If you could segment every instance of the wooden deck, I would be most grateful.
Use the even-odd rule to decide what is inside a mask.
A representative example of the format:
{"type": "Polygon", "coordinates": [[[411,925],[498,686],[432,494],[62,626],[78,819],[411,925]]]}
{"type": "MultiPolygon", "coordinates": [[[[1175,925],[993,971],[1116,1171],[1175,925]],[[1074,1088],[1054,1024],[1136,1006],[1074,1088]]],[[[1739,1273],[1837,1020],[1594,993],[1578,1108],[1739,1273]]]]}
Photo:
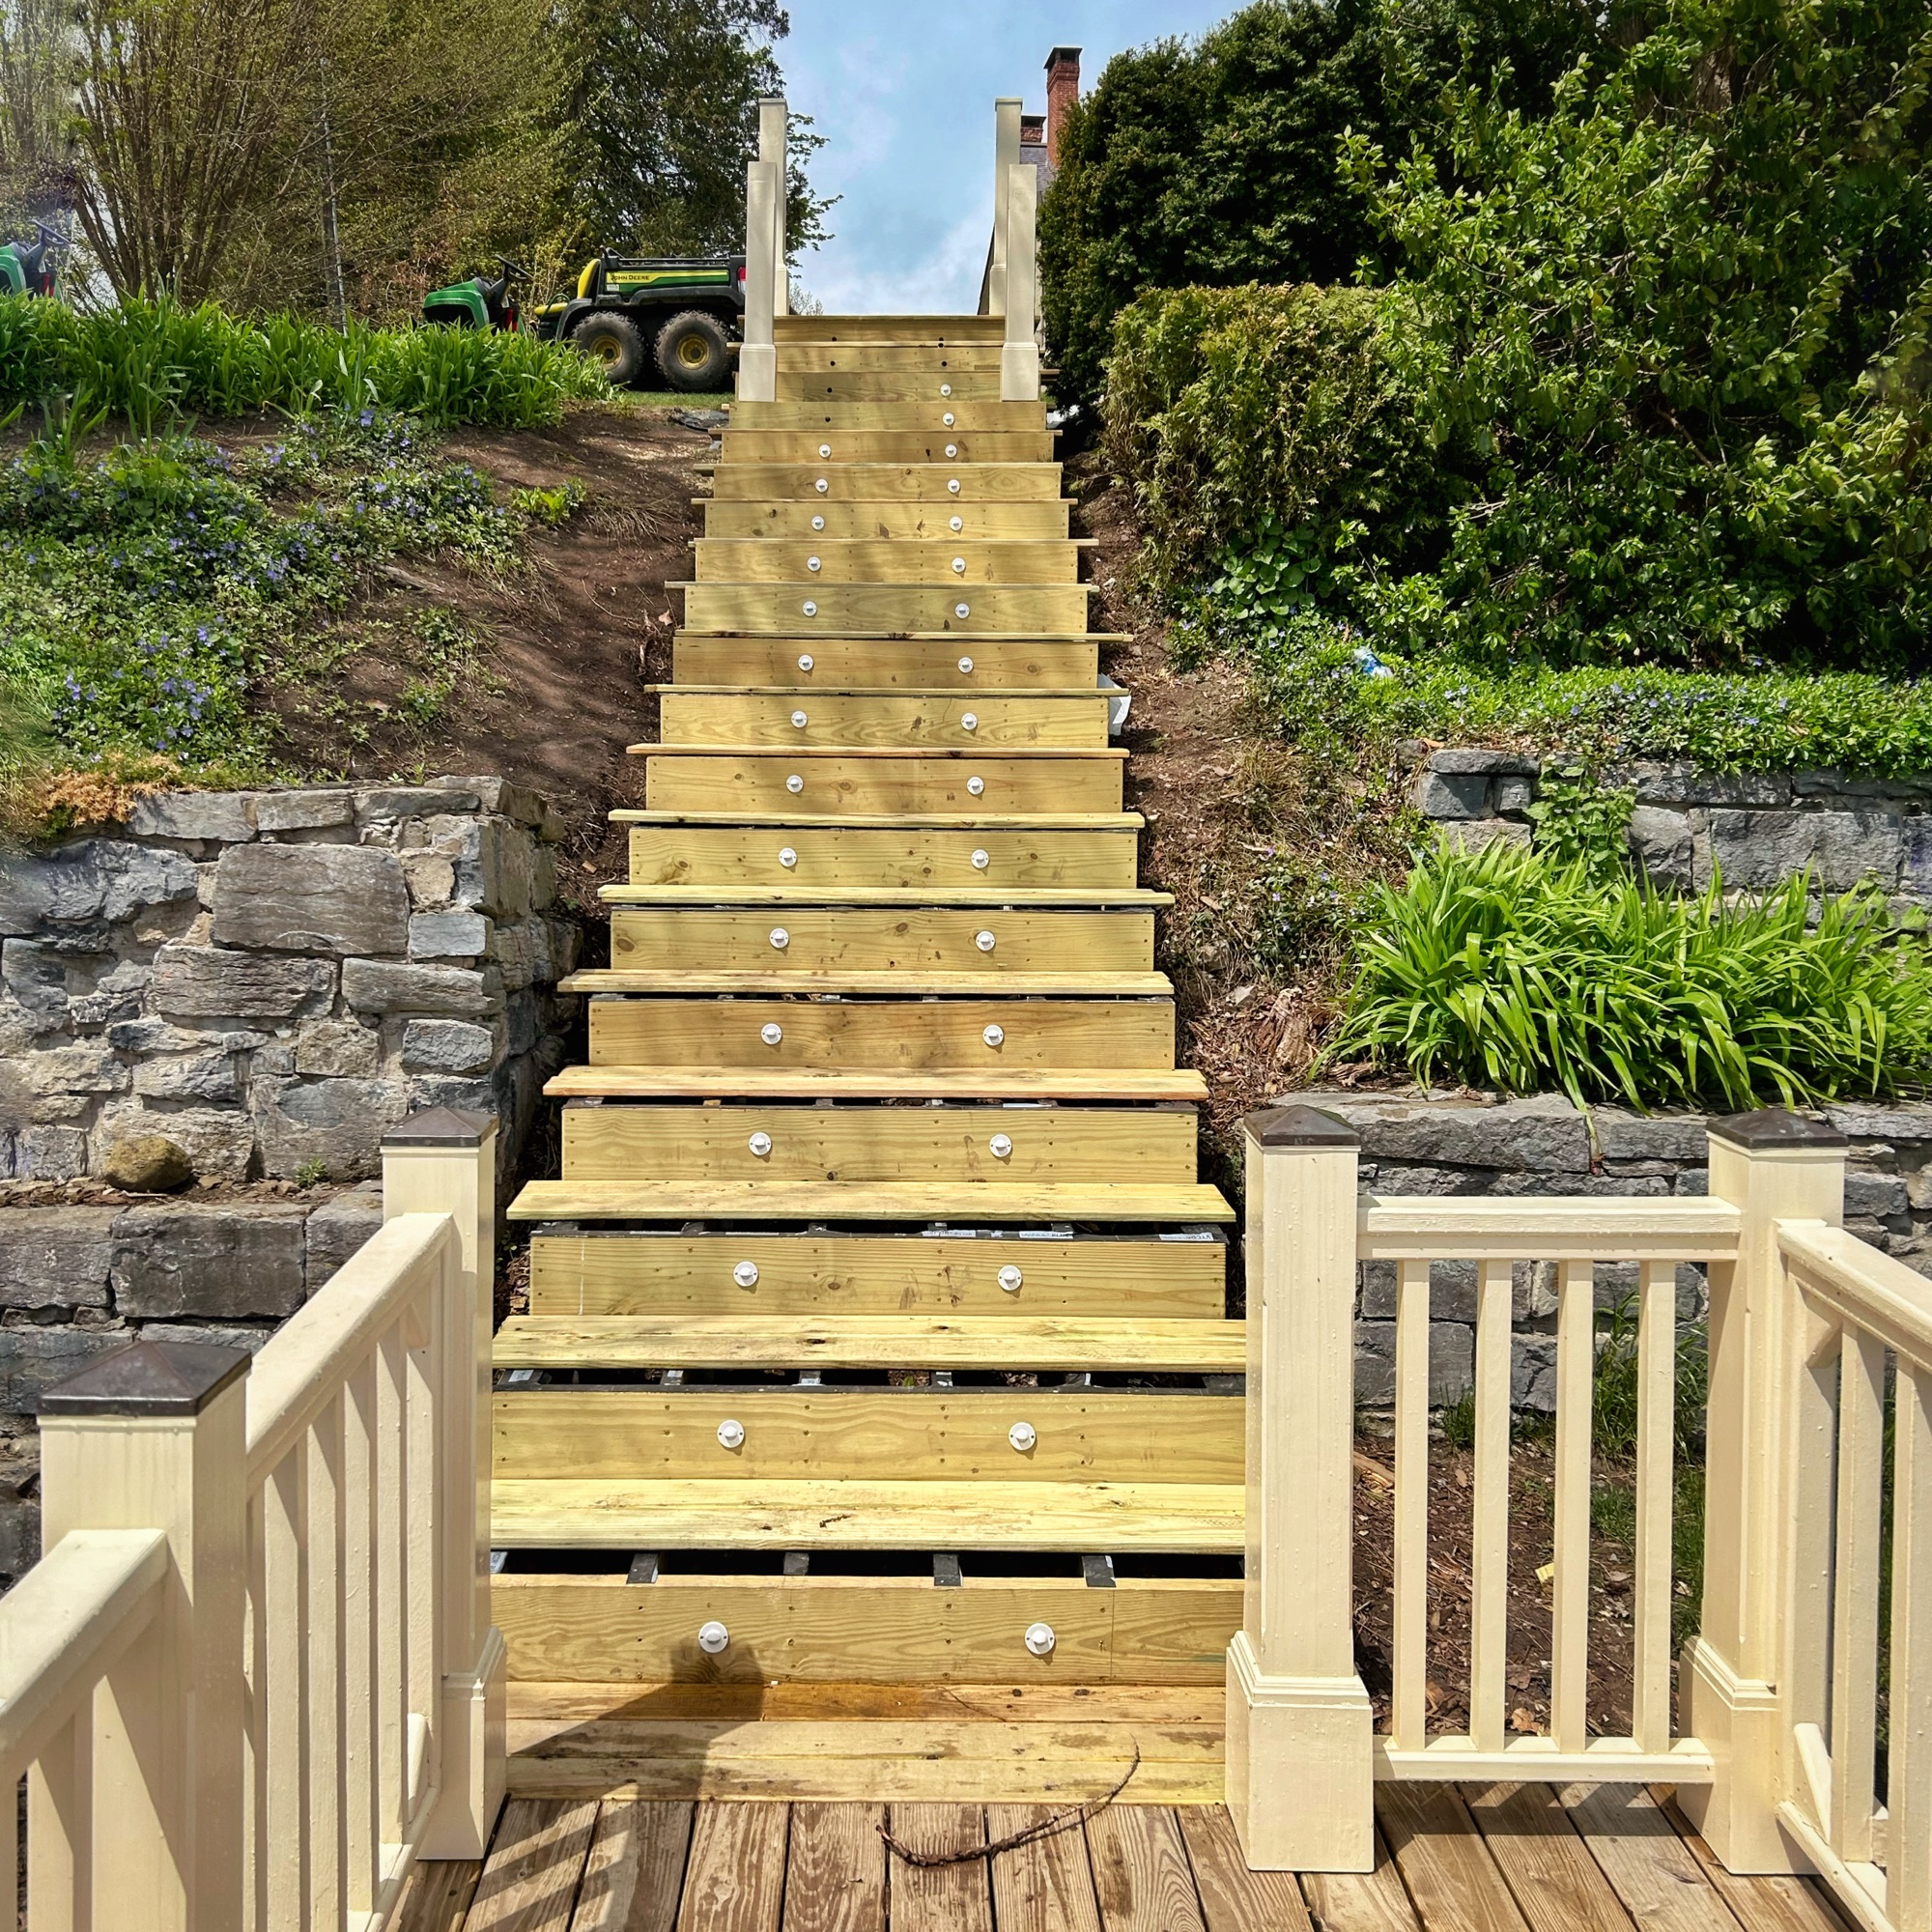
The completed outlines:
{"type": "Polygon", "coordinates": [[[1052,1807],[923,1804],[895,1804],[513,1798],[504,1805],[487,1862],[420,1867],[397,1922],[401,1932],[1846,1932],[1810,1880],[1726,1876],[1662,1794],[1632,1787],[1381,1785],[1377,1871],[1365,1876],[1249,1874],[1223,1806],[1112,1805],[1011,1851],[923,1868],[889,1852],[882,1832],[925,1854],[958,1852],[997,1841],[1055,1815],[1052,1807]]]}

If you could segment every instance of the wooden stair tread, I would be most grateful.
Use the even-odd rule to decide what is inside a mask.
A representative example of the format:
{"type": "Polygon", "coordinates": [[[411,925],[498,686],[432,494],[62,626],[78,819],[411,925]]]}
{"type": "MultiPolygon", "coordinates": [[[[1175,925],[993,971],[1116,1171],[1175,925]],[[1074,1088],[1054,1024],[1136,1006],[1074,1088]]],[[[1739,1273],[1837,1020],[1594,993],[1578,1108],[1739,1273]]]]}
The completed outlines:
{"type": "Polygon", "coordinates": [[[1029,1067],[902,1071],[861,1067],[786,1069],[718,1066],[582,1065],[568,1067],[546,1084],[545,1093],[554,1097],[628,1097],[922,1099],[996,1098],[1207,1102],[1208,1091],[1204,1076],[1194,1069],[1127,1069],[1112,1071],[1029,1067]]]}
{"type": "Polygon", "coordinates": [[[877,642],[928,643],[949,646],[954,655],[981,644],[1009,642],[1047,644],[1118,644],[1131,641],[1131,634],[1098,632],[1088,630],[1060,632],[1038,628],[1009,632],[981,631],[866,631],[842,628],[835,634],[801,633],[795,629],[781,632],[720,630],[685,626],[675,631],[673,644],[689,639],[751,639],[767,643],[794,643],[810,649],[824,648],[843,642],[877,642]]]}
{"type": "Polygon", "coordinates": [[[757,993],[804,996],[840,994],[914,997],[963,995],[986,997],[1173,997],[1172,981],[1159,973],[964,974],[923,970],[817,973],[688,969],[592,968],[574,973],[558,983],[558,991],[596,994],[714,993],[757,993]]]}
{"type": "Polygon", "coordinates": [[[877,1182],[681,1180],[528,1181],[507,1210],[511,1219],[561,1222],[594,1220],[684,1221],[883,1222],[983,1224],[1134,1222],[1167,1224],[1232,1223],[1235,1212],[1215,1187],[1198,1183],[941,1181],[877,1182]]]}
{"type": "Polygon", "coordinates": [[[803,1318],[765,1315],[741,1317],[525,1316],[507,1319],[496,1334],[497,1368],[795,1368],[808,1365],[860,1368],[965,1369],[1025,1368],[1074,1373],[1135,1370],[1185,1373],[1237,1373],[1245,1368],[1245,1322],[1211,1319],[888,1315],[803,1318]]]}
{"type": "Polygon", "coordinates": [[[682,1479],[648,1481],[569,1478],[498,1478],[493,1483],[491,1543],[494,1548],[914,1549],[1229,1551],[1243,1548],[1243,1485],[829,1480],[682,1479]]]}
{"type": "Polygon", "coordinates": [[[914,887],[780,886],[729,881],[712,885],[616,884],[599,887],[599,897],[609,903],[639,905],[837,907],[846,906],[962,908],[1116,907],[1133,910],[1164,909],[1175,903],[1171,895],[1142,889],[990,887],[982,889],[914,887]]]}
{"type": "MultiPolygon", "coordinates": [[[[810,686],[812,696],[938,699],[972,702],[994,698],[1090,700],[1123,696],[1122,692],[1097,686],[1027,687],[1010,691],[995,687],[974,692],[957,687],[897,686],[862,686],[836,682],[810,686]]],[[[674,682],[644,685],[646,694],[665,696],[721,696],[796,699],[802,687],[795,685],[746,685],[674,682]]]]}
{"type": "MultiPolygon", "coordinates": [[[[905,831],[984,829],[1025,831],[1138,831],[1146,823],[1140,813],[1130,811],[1116,813],[1011,813],[936,814],[855,813],[838,816],[838,829],[905,831]]],[[[624,824],[674,825],[783,829],[796,825],[821,829],[826,814],[772,810],[730,812],[671,810],[617,809],[607,814],[611,823],[624,824]]]]}
{"type": "Polygon", "coordinates": [[[630,755],[783,760],[855,759],[909,759],[980,762],[1007,759],[1031,761],[1063,760],[1124,762],[1129,754],[1125,748],[1104,747],[939,746],[738,745],[702,742],[657,742],[636,743],[625,747],[630,755]]]}

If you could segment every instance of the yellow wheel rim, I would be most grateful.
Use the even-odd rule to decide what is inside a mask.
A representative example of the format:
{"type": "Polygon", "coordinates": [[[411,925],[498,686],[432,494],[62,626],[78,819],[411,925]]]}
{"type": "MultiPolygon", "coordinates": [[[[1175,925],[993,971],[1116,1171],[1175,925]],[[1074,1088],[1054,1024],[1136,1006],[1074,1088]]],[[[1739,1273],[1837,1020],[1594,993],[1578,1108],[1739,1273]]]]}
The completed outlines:
{"type": "Polygon", "coordinates": [[[704,337],[693,331],[679,340],[676,350],[677,360],[687,368],[700,368],[708,358],[710,346],[704,337]]]}
{"type": "Polygon", "coordinates": [[[600,362],[608,366],[615,366],[623,357],[623,345],[611,336],[599,336],[594,340],[592,353],[600,362]]]}

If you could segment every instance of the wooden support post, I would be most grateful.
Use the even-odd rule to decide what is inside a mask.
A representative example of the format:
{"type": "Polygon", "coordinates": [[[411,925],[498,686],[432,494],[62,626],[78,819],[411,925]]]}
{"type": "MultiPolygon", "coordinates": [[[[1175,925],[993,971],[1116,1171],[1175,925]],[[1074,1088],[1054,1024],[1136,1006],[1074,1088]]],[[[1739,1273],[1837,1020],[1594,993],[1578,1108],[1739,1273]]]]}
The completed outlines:
{"type": "Polygon", "coordinates": [[[1709,1386],[1704,1590],[1699,1633],[1686,1647],[1683,1669],[1683,1729],[1710,1747],[1718,1771],[1713,1784],[1680,1788],[1679,1801],[1721,1862],[1733,1873],[1793,1873],[1810,1866],[1776,1826],[1785,1725],[1779,1706],[1783,1613],[1781,1577],[1794,1503],[1784,1421],[1801,1324],[1776,1236],[1778,1219],[1841,1222],[1846,1140],[1835,1128],[1779,1110],[1767,1110],[1717,1122],[1709,1134],[1709,1193],[1739,1208],[1743,1220],[1737,1261],[1710,1267],[1709,1386]]]}
{"type": "Polygon", "coordinates": [[[1022,99],[1002,97],[996,99],[995,200],[992,240],[983,312],[990,315],[1005,315],[1007,303],[1008,254],[1008,214],[1010,170],[1020,162],[1022,99]]]}
{"type": "Polygon", "coordinates": [[[778,224],[777,202],[781,189],[779,169],[762,159],[748,165],[746,302],[736,394],[741,401],[772,401],[776,399],[776,355],[774,333],[774,244],[778,224]]]}
{"type": "Polygon", "coordinates": [[[1367,1872],[1374,1867],[1372,1708],[1353,1662],[1352,1580],[1354,1364],[1358,1136],[1333,1116],[1294,1106],[1251,1117],[1245,1124],[1247,1336],[1246,1579],[1243,1625],[1229,1647],[1227,1688],[1227,1802],[1251,1869],[1367,1872]]]}
{"type": "Polygon", "coordinates": [[[158,1529],[166,1536],[170,1565],[158,1614],[115,1663],[71,1728],[69,1743],[29,1776],[29,1915],[35,1926],[99,1925],[125,1932],[239,1932],[244,1918],[243,1647],[245,1553],[245,1350],[177,1343],[141,1343],[100,1358],[43,1397],[40,1423],[43,1552],[77,1529],[158,1529]]]}
{"type": "Polygon", "coordinates": [[[456,1221],[462,1265],[443,1325],[445,1355],[441,1368],[441,1417],[436,1451],[442,1463],[442,1657],[446,1661],[440,1697],[440,1794],[418,1855],[430,1859],[473,1860],[484,1857],[505,1784],[506,1647],[490,1615],[489,1537],[492,1445],[490,1402],[494,1324],[497,1123],[491,1117],[439,1108],[412,1117],[383,1141],[384,1220],[408,1213],[448,1213],[456,1221]]]}
{"type": "Polygon", "coordinates": [[[775,316],[788,315],[788,261],[786,224],[788,165],[788,107],[784,97],[763,98],[759,102],[759,161],[777,169],[777,191],[774,201],[773,303],[775,316]]]}
{"type": "Polygon", "coordinates": [[[1037,401],[1040,391],[1040,363],[1036,336],[1037,307],[1037,252],[1036,240],[1037,175],[1033,165],[1019,164],[1008,170],[1006,325],[1002,363],[1002,401],[1037,401]]]}

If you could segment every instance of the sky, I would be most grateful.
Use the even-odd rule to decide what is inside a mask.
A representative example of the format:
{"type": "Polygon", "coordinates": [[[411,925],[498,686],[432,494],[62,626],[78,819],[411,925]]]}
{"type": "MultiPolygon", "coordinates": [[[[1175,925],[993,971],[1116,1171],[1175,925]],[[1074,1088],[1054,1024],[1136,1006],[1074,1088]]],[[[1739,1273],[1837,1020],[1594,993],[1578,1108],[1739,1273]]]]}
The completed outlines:
{"type": "Polygon", "coordinates": [[[1009,0],[786,0],[793,31],[776,49],[793,113],[810,114],[827,142],[811,165],[815,189],[843,197],[827,219],[836,239],[801,259],[797,276],[831,313],[969,312],[976,307],[992,215],[994,99],[1021,95],[1028,112],[1044,112],[1044,59],[1054,45],[1081,46],[1083,93],[1114,53],[1169,35],[1194,37],[1236,10],[1239,0],[1060,0],[1044,7],[1009,0]]]}

